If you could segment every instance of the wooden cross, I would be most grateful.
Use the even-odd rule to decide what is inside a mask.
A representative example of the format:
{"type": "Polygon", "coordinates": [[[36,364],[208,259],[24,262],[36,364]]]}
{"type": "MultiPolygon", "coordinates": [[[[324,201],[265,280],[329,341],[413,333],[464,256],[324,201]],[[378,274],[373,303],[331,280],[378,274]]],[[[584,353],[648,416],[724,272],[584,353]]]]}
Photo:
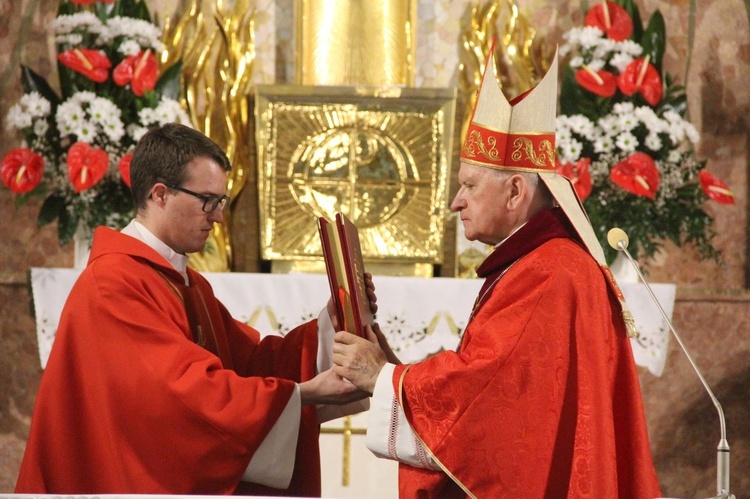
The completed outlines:
{"type": "Polygon", "coordinates": [[[344,441],[343,444],[342,480],[342,486],[348,486],[350,481],[349,479],[350,475],[349,471],[350,467],[351,441],[351,434],[362,435],[366,434],[366,429],[362,428],[352,428],[351,416],[347,416],[343,418],[344,428],[333,428],[325,427],[321,428],[321,433],[330,434],[343,434],[344,441]]]}

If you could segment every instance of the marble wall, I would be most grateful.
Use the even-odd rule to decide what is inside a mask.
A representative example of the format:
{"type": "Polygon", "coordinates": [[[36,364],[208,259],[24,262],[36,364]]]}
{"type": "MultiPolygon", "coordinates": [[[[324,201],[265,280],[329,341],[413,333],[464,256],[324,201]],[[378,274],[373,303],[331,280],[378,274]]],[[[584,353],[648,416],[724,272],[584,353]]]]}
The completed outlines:
{"type": "MultiPolygon", "coordinates": [[[[750,292],[747,186],[750,97],[750,32],[747,12],[742,0],[706,0],[698,3],[694,47],[686,82],[692,121],[703,135],[698,154],[707,160],[711,171],[728,183],[738,201],[732,206],[709,205],[717,229],[716,246],[724,252],[724,266],[699,260],[697,252],[668,245],[649,265],[651,280],[678,283],[674,321],[725,409],[732,452],[733,491],[740,497],[750,492],[750,404],[747,359],[750,352],[750,292]]],[[[0,186],[0,305],[0,494],[12,491],[22,454],[40,374],[28,277],[30,267],[67,267],[73,263],[73,245],[58,246],[55,227],[35,228],[38,203],[17,207],[9,190],[0,186]]],[[[657,378],[643,371],[641,378],[653,450],[664,496],[703,497],[715,494],[715,450],[719,440],[717,413],[683,355],[673,341],[664,375],[657,378]]],[[[42,74],[52,76],[54,48],[46,28],[56,11],[58,0],[0,0],[0,121],[21,93],[17,67],[21,61],[42,74]]],[[[472,2],[468,0],[419,0],[417,85],[424,86],[455,86],[460,24],[472,2]]],[[[260,41],[255,80],[265,83],[293,81],[293,0],[257,0],[260,41]]],[[[664,14],[669,36],[665,62],[668,72],[683,77],[688,53],[688,2],[684,0],[638,0],[645,18],[657,8],[664,14]]],[[[549,43],[561,42],[562,33],[582,20],[581,3],[564,0],[517,0],[520,9],[549,43]]],[[[241,234],[250,234],[236,242],[253,247],[258,215],[250,211],[235,217],[241,234]]],[[[148,0],[152,10],[162,16],[183,10],[189,1],[148,0]]],[[[235,261],[235,271],[254,271],[260,266],[251,251],[235,261]]],[[[0,157],[18,144],[2,127],[0,134],[0,157]]],[[[453,269],[449,259],[440,271],[449,276],[453,269]]],[[[448,240],[445,253],[450,256],[455,246],[448,240]]],[[[249,188],[239,206],[248,206],[249,188]]]]}

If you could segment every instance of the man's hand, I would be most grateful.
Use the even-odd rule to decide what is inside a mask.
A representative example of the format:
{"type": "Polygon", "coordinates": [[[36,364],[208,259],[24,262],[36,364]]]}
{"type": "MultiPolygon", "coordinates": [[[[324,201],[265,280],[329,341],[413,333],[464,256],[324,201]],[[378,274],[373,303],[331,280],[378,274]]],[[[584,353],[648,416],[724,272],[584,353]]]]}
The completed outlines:
{"type": "Polygon", "coordinates": [[[365,328],[369,339],[361,338],[345,331],[340,331],[335,334],[334,339],[333,352],[334,372],[350,381],[360,389],[372,394],[378,374],[387,362],[387,356],[380,347],[377,338],[368,324],[365,328]]]}
{"type": "Polygon", "coordinates": [[[357,388],[356,386],[335,373],[333,367],[321,373],[310,380],[299,384],[302,405],[324,404],[337,405],[341,405],[360,400],[368,396],[369,394],[357,388]]]}

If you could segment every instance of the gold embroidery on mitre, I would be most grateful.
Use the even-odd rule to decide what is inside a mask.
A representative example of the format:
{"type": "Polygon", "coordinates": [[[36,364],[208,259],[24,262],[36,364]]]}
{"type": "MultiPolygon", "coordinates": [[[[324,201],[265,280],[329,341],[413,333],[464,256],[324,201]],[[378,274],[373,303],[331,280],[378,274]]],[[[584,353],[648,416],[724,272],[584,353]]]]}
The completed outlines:
{"type": "Polygon", "coordinates": [[[478,130],[473,130],[466,141],[462,152],[468,157],[476,157],[481,153],[482,155],[491,160],[498,161],[500,157],[497,147],[497,140],[493,137],[489,137],[486,146],[483,140],[482,135],[478,130]]]}
{"type": "Polygon", "coordinates": [[[554,147],[550,141],[546,139],[540,142],[538,152],[534,149],[534,145],[532,141],[525,137],[519,137],[513,141],[513,151],[511,155],[512,160],[519,163],[525,159],[527,159],[537,166],[542,167],[551,167],[554,163],[555,154],[554,147]]]}

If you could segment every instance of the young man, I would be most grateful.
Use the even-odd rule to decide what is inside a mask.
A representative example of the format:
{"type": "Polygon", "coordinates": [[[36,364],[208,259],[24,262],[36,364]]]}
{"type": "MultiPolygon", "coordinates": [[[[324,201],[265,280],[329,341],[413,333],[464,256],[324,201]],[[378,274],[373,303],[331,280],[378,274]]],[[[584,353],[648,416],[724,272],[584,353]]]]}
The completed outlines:
{"type": "Polygon", "coordinates": [[[628,336],[633,323],[617,286],[607,268],[598,242],[569,181],[553,173],[557,67],[556,59],[543,81],[513,105],[505,100],[492,69],[486,69],[461,157],[458,192],[450,208],[459,213],[467,238],[496,246],[476,272],[485,279],[457,351],[445,351],[415,365],[400,365],[380,334],[371,336],[371,343],[344,332],[336,333],[334,348],[335,371],[372,394],[367,440],[369,448],[379,456],[400,461],[399,484],[401,497],[531,497],[652,498],[660,495],[649,446],[640,390],[628,336]]]}
{"type": "MultiPolygon", "coordinates": [[[[202,133],[182,125],[168,125],[148,132],[136,146],[131,165],[131,184],[137,211],[136,219],[120,232],[103,227],[95,231],[89,263],[72,290],[63,311],[51,355],[37,395],[30,434],[15,492],[28,493],[98,494],[117,493],[320,495],[317,404],[342,404],[359,400],[364,394],[329,370],[333,329],[326,309],[317,320],[300,326],[283,337],[260,338],[259,332],[233,319],[201,275],[187,267],[187,253],[201,251],[215,223],[221,222],[227,202],[226,179],[231,166],[224,152],[202,133]]],[[[372,305],[375,299],[369,277],[372,305]]]]}

